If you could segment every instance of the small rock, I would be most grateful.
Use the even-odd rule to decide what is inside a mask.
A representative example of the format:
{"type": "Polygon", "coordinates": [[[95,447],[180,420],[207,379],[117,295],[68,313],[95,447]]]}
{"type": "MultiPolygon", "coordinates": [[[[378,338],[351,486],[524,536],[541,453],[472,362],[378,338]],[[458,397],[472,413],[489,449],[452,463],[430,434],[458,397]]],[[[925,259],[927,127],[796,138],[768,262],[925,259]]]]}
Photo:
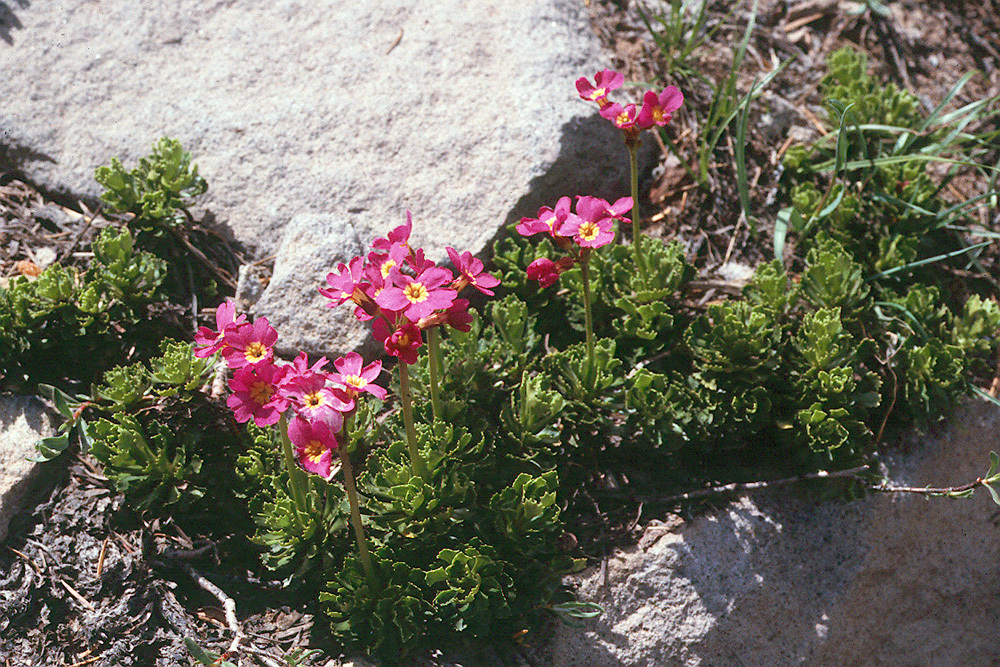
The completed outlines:
{"type": "Polygon", "coordinates": [[[279,336],[276,348],[282,356],[293,356],[302,350],[314,356],[325,355],[332,359],[359,348],[369,352],[374,351],[374,342],[368,328],[354,318],[352,303],[331,308],[331,301],[319,293],[318,288],[327,286],[326,275],[362,252],[364,248],[351,222],[337,216],[320,214],[302,214],[295,217],[287,224],[270,281],[252,310],[255,316],[266,316],[270,324],[278,330],[279,336]]]}
{"type": "Polygon", "coordinates": [[[740,285],[745,285],[752,279],[755,274],[755,269],[747,265],[736,262],[729,262],[717,268],[716,271],[719,276],[728,281],[740,285]]]}
{"type": "Polygon", "coordinates": [[[6,539],[10,520],[23,509],[23,504],[34,480],[43,465],[29,460],[28,457],[37,455],[34,444],[37,440],[54,435],[56,431],[56,417],[38,398],[30,396],[0,397],[0,544],[6,539]]]}

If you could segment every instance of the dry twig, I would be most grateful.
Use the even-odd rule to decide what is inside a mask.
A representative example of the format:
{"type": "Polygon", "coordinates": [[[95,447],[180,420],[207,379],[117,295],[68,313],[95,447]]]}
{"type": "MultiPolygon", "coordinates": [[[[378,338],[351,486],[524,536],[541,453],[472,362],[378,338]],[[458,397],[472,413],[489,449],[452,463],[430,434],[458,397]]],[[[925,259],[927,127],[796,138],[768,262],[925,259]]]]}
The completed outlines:
{"type": "Polygon", "coordinates": [[[241,642],[246,636],[240,627],[236,615],[236,602],[217,586],[199,573],[188,563],[180,563],[181,567],[201,588],[214,596],[223,606],[228,627],[234,636],[232,641],[227,651],[228,654],[238,653],[241,642]]]}

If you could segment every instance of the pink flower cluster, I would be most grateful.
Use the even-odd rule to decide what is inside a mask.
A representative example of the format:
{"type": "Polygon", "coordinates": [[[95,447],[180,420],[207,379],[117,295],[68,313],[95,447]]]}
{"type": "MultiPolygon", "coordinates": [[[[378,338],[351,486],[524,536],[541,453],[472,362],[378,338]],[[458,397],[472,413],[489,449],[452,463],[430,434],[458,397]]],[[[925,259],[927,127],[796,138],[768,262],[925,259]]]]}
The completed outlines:
{"type": "Polygon", "coordinates": [[[536,260],[527,267],[528,278],[539,282],[542,287],[548,287],[557,281],[560,274],[578,262],[584,260],[592,249],[601,247],[611,242],[615,238],[614,223],[632,209],[633,201],[631,197],[624,197],[611,204],[600,198],[589,196],[579,196],[576,201],[575,212],[571,210],[572,203],[570,197],[562,197],[554,208],[541,207],[536,218],[523,217],[515,229],[523,236],[530,236],[539,233],[548,233],[556,246],[571,253],[555,262],[545,257],[536,260]]]}
{"type": "Polygon", "coordinates": [[[468,311],[469,301],[458,297],[462,290],[470,286],[487,295],[493,295],[492,289],[501,283],[496,277],[484,271],[484,265],[469,252],[459,253],[452,247],[447,248],[447,253],[458,274],[427,259],[422,249],[414,249],[408,244],[412,228],[412,216],[408,210],[405,224],[397,227],[386,236],[375,240],[368,255],[355,257],[347,264],[339,264],[338,269],[327,276],[328,288],[319,288],[322,294],[333,301],[331,307],[350,301],[355,305],[355,316],[362,321],[373,320],[373,331],[387,353],[398,358],[400,362],[410,364],[416,361],[418,348],[423,344],[422,331],[434,326],[446,324],[462,331],[470,331],[472,316],[468,311]]]}
{"type": "Polygon", "coordinates": [[[661,93],[651,90],[644,93],[642,106],[638,108],[632,103],[623,106],[608,99],[608,93],[623,86],[625,77],[621,74],[607,69],[596,74],[594,84],[583,76],[575,84],[582,99],[595,102],[599,105],[601,116],[609,120],[625,132],[627,141],[638,137],[639,131],[657,126],[663,126],[671,121],[673,113],[683,105],[683,95],[676,86],[667,86],[661,93]]]}
{"type": "Polygon", "coordinates": [[[201,327],[195,336],[195,356],[206,357],[219,352],[233,373],[228,385],[232,392],[227,400],[236,420],[242,423],[252,419],[257,426],[274,425],[290,407],[294,415],[288,424],[288,436],[295,447],[299,464],[308,471],[328,477],[345,419],[356,407],[356,398],[363,392],[382,400],[386,399],[386,389],[373,383],[382,372],[381,362],[377,361],[365,366],[361,355],[352,352],[334,361],[335,373],[323,369],[329,362],[325,357],[310,366],[304,352],[287,364],[275,364],[273,347],[279,335],[264,316],[251,323],[242,315],[236,317],[234,304],[228,301],[221,304],[216,311],[216,330],[201,327]]]}

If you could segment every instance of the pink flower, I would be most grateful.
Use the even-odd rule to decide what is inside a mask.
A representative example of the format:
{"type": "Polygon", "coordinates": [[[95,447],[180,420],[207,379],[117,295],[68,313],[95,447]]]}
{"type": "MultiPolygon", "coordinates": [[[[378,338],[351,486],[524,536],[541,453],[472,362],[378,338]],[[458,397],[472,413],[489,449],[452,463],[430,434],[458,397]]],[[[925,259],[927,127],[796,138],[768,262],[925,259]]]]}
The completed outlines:
{"type": "Polygon", "coordinates": [[[223,336],[228,328],[238,326],[246,322],[246,315],[235,316],[235,303],[227,299],[218,306],[215,317],[216,321],[216,330],[212,331],[206,327],[200,327],[194,337],[196,345],[194,349],[195,356],[201,358],[209,357],[224,346],[223,336]]]}
{"type": "Polygon", "coordinates": [[[414,274],[419,274],[437,265],[435,263],[425,257],[425,253],[422,248],[412,249],[408,259],[408,263],[414,274]]]}
{"type": "Polygon", "coordinates": [[[599,112],[601,116],[611,121],[620,129],[626,130],[636,126],[637,114],[635,105],[630,103],[624,107],[617,103],[602,107],[599,112]]]}
{"type": "Polygon", "coordinates": [[[387,251],[394,245],[400,244],[408,247],[409,238],[412,230],[412,217],[411,213],[408,209],[406,212],[406,223],[397,227],[393,230],[385,237],[379,238],[372,242],[372,247],[374,250],[387,251]]]}
{"type": "Polygon", "coordinates": [[[266,317],[260,317],[253,324],[243,323],[234,327],[228,327],[224,335],[222,354],[228,366],[233,369],[272,360],[273,356],[273,346],[277,339],[277,331],[270,326],[266,317]]]}
{"type": "Polygon", "coordinates": [[[311,422],[302,416],[297,416],[289,422],[287,431],[288,437],[295,447],[298,461],[303,468],[308,471],[326,478],[330,476],[334,451],[339,447],[335,432],[328,424],[322,421],[311,422]]]}
{"type": "Polygon", "coordinates": [[[296,415],[301,416],[312,422],[322,421],[335,431],[339,431],[343,424],[343,413],[353,409],[353,401],[348,402],[331,387],[326,382],[333,377],[325,372],[307,372],[281,385],[280,392],[295,408],[296,415]]]}
{"type": "Polygon", "coordinates": [[[238,368],[228,383],[233,393],[227,399],[227,405],[234,410],[234,417],[239,423],[247,422],[252,418],[257,426],[266,426],[276,423],[288,406],[288,400],[282,396],[278,389],[287,367],[278,367],[268,361],[238,368]]]}
{"type": "Polygon", "coordinates": [[[354,398],[361,393],[368,393],[384,401],[387,393],[385,388],[372,383],[382,374],[382,366],[381,361],[375,361],[367,366],[363,367],[363,358],[357,352],[351,352],[333,362],[338,372],[331,376],[332,380],[343,385],[345,394],[352,406],[348,409],[353,409],[354,398]]]}
{"type": "Polygon", "coordinates": [[[449,270],[439,267],[431,267],[413,278],[395,268],[391,269],[389,276],[392,286],[388,286],[379,293],[375,300],[378,305],[385,309],[402,312],[412,323],[431,315],[434,311],[448,309],[457,296],[457,291],[442,286],[453,281],[453,276],[449,270]]]}
{"type": "Polygon", "coordinates": [[[575,217],[573,222],[569,222],[559,231],[566,236],[572,236],[577,244],[583,248],[596,248],[610,243],[615,237],[613,226],[614,218],[606,217],[595,220],[586,220],[580,217],[575,217]]]}
{"type": "Polygon", "coordinates": [[[492,297],[494,293],[490,288],[498,286],[501,281],[494,276],[484,272],[484,265],[482,261],[474,257],[468,250],[460,255],[453,247],[447,247],[446,250],[451,261],[459,272],[460,276],[454,288],[458,293],[467,285],[471,285],[481,292],[492,297]]]}
{"type": "Polygon", "coordinates": [[[643,105],[637,117],[637,123],[640,128],[647,129],[654,125],[663,126],[672,120],[672,113],[681,107],[683,103],[683,95],[676,86],[668,86],[658,95],[653,91],[647,91],[644,96],[643,105]]]}
{"type": "Polygon", "coordinates": [[[571,201],[569,197],[561,197],[554,208],[543,207],[539,210],[537,218],[523,217],[515,229],[523,236],[530,236],[537,233],[548,232],[553,237],[557,237],[559,229],[571,214],[571,201]]]}
{"type": "Polygon", "coordinates": [[[401,268],[407,264],[410,253],[410,249],[406,245],[397,243],[391,246],[387,252],[381,253],[373,251],[369,253],[368,260],[370,264],[377,267],[383,279],[387,278],[392,268],[401,268]]]}
{"type": "Polygon", "coordinates": [[[364,269],[365,265],[364,258],[359,256],[353,258],[348,265],[341,263],[338,267],[339,274],[331,272],[325,277],[330,288],[319,288],[319,292],[324,296],[334,301],[330,306],[340,305],[350,300],[359,306],[364,298],[362,287],[365,283],[364,269]]]}
{"type": "Polygon", "coordinates": [[[545,288],[550,286],[556,282],[561,274],[573,265],[575,261],[572,257],[564,257],[555,262],[547,258],[540,258],[532,262],[527,268],[527,277],[531,280],[535,280],[539,281],[541,287],[545,288]]]}
{"type": "Polygon", "coordinates": [[[420,330],[416,325],[409,321],[404,321],[396,330],[391,330],[388,324],[383,319],[377,319],[373,326],[373,332],[377,339],[382,340],[386,353],[397,357],[401,363],[414,364],[417,359],[417,350],[422,344],[422,338],[420,330]]]}
{"type": "Polygon", "coordinates": [[[605,200],[590,196],[582,196],[578,198],[576,206],[576,212],[579,217],[588,221],[595,221],[600,218],[605,217],[610,217],[620,219],[633,208],[633,202],[631,197],[623,197],[610,204],[605,200]]]}
{"type": "Polygon", "coordinates": [[[595,84],[591,84],[587,77],[582,77],[576,81],[576,87],[581,98],[585,100],[596,102],[602,106],[607,102],[607,96],[610,91],[621,87],[624,83],[624,76],[620,73],[606,69],[595,74],[595,84]]]}
{"type": "Polygon", "coordinates": [[[448,324],[457,330],[468,333],[471,329],[471,323],[473,319],[473,315],[468,311],[469,301],[465,299],[456,299],[450,308],[445,313],[446,320],[448,324]]]}
{"type": "Polygon", "coordinates": [[[307,353],[301,351],[286,368],[286,373],[282,383],[286,383],[303,376],[321,373],[324,366],[329,363],[327,357],[322,357],[315,363],[311,366],[309,366],[307,353]]]}

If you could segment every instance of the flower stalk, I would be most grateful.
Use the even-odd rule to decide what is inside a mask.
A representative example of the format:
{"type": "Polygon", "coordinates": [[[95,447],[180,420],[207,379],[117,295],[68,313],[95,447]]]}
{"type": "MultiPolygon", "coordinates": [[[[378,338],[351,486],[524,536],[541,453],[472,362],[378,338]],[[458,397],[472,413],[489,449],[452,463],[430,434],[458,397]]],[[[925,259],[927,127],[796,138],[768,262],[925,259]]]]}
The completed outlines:
{"type": "MultiPolygon", "coordinates": [[[[339,446],[338,450],[344,478],[344,484],[350,506],[351,518],[362,564],[371,585],[375,588],[376,580],[372,563],[361,518],[360,509],[353,471],[349,454],[345,446],[339,446]]],[[[345,427],[345,437],[347,431],[345,427]]]]}
{"type": "Polygon", "coordinates": [[[437,328],[433,327],[427,332],[428,336],[428,360],[430,389],[432,406],[433,420],[436,422],[441,419],[442,411],[442,405],[440,395],[440,361],[441,357],[440,348],[440,335],[437,328]]]}
{"type": "Polygon", "coordinates": [[[628,147],[630,160],[630,183],[632,200],[634,204],[631,210],[632,238],[635,268],[639,275],[642,286],[648,287],[648,270],[641,247],[638,205],[638,143],[630,143],[628,147]]]}
{"type": "Polygon", "coordinates": [[[427,472],[425,463],[418,449],[412,411],[412,397],[406,363],[401,362],[398,364],[400,385],[400,400],[406,433],[408,450],[412,469],[415,475],[427,480],[427,472]]]}
{"type": "Polygon", "coordinates": [[[305,526],[301,515],[308,511],[306,504],[306,496],[307,490],[303,484],[308,485],[308,479],[296,462],[293,446],[288,434],[288,423],[287,418],[283,413],[279,420],[279,431],[282,447],[283,460],[289,476],[289,483],[296,519],[301,528],[305,526]]]}
{"type": "Polygon", "coordinates": [[[594,367],[595,345],[595,338],[593,328],[593,323],[591,303],[591,296],[589,270],[589,256],[585,255],[580,264],[582,281],[585,321],[586,348],[587,352],[588,364],[592,369],[594,367]]]}

